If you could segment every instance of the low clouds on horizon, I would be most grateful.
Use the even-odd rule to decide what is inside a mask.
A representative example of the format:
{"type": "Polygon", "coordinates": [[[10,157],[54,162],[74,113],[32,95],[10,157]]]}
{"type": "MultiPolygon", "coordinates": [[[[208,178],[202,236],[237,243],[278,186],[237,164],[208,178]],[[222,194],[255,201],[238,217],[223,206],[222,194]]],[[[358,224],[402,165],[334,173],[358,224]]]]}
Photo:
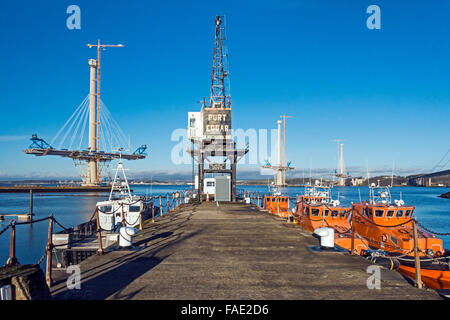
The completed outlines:
{"type": "MultiPolygon", "coordinates": [[[[128,179],[139,180],[149,180],[172,181],[179,180],[192,181],[192,170],[156,170],[154,171],[132,171],[127,173],[128,179]]],[[[26,179],[55,179],[60,180],[64,179],[77,180],[81,178],[77,175],[69,175],[62,173],[40,172],[32,172],[25,174],[11,174],[0,172],[0,179],[5,180],[9,179],[13,180],[26,179]]],[[[263,173],[257,168],[238,168],[237,173],[237,180],[273,179],[273,176],[267,168],[263,173]]],[[[328,168],[311,169],[311,177],[316,178],[331,178],[335,170],[328,168]]],[[[302,168],[293,170],[288,173],[287,178],[308,178],[310,175],[310,168],[302,168]]],[[[390,176],[393,168],[383,167],[377,168],[369,168],[370,177],[387,175],[390,176]]],[[[353,177],[367,177],[367,169],[363,167],[349,167],[346,171],[353,177]]],[[[406,168],[397,168],[393,171],[395,176],[406,176],[414,174],[421,173],[420,169],[406,168]]]]}

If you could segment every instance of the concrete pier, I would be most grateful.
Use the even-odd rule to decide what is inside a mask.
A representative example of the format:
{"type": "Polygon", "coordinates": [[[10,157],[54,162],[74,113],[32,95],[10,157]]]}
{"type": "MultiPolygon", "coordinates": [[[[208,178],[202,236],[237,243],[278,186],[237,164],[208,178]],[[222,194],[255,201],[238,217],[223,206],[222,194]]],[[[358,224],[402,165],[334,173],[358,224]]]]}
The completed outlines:
{"type": "Polygon", "coordinates": [[[305,299],[439,299],[439,295],[433,290],[415,288],[398,273],[384,269],[381,273],[381,289],[367,289],[367,279],[372,275],[365,272],[370,263],[361,257],[335,252],[329,253],[309,251],[308,246],[318,245],[318,240],[308,232],[252,205],[240,204],[219,204],[210,202],[199,205],[183,205],[152,223],[147,222],[135,238],[135,248],[131,250],[118,250],[109,252],[102,256],[93,256],[81,263],[81,290],[68,290],[66,286],[66,272],[54,272],[54,285],[51,289],[54,299],[275,299],[292,300],[305,299]]]}

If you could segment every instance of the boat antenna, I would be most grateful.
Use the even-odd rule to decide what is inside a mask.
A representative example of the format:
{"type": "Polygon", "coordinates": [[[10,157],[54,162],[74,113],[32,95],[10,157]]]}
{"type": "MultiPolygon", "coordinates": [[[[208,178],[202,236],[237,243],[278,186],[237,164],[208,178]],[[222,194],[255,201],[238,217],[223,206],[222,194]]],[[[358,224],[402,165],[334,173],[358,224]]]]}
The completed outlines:
{"type": "Polygon", "coordinates": [[[368,159],[366,160],[366,164],[367,176],[368,186],[370,186],[370,176],[368,164],[368,159]]]}
{"type": "Polygon", "coordinates": [[[311,186],[312,180],[311,182],[312,176],[312,168],[311,170],[312,162],[312,157],[310,157],[310,182],[309,180],[311,186]]]}
{"type": "Polygon", "coordinates": [[[392,174],[391,177],[391,187],[393,187],[394,172],[395,162],[395,160],[393,160],[392,174]]]}

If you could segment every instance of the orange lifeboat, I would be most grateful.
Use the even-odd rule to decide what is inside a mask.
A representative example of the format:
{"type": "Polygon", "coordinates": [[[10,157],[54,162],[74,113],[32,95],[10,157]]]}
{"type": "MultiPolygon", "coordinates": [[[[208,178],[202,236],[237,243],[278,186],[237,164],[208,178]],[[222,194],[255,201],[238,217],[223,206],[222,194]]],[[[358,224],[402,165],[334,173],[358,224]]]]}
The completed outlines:
{"type": "MultiPolygon", "coordinates": [[[[347,250],[351,251],[351,240],[352,242],[351,226],[348,219],[351,211],[350,207],[340,206],[339,200],[331,200],[331,193],[329,187],[321,186],[307,187],[304,195],[298,196],[294,212],[294,222],[302,228],[312,232],[318,228],[325,227],[333,228],[335,231],[335,244],[347,250]]],[[[358,254],[363,250],[369,249],[367,242],[355,236],[354,245],[354,249],[358,254]]]]}
{"type": "Polygon", "coordinates": [[[272,213],[280,217],[287,218],[290,216],[289,205],[289,198],[288,196],[276,195],[265,195],[263,199],[263,207],[267,210],[268,210],[272,213]]]}
{"type": "MultiPolygon", "coordinates": [[[[400,264],[398,271],[408,277],[415,279],[414,239],[413,235],[412,216],[416,207],[407,205],[400,199],[391,204],[391,195],[388,187],[380,188],[373,185],[370,188],[370,197],[369,201],[360,202],[352,205],[352,219],[356,233],[367,240],[371,249],[385,251],[388,256],[395,258],[400,264]]],[[[444,249],[442,240],[429,233],[417,228],[418,245],[421,268],[421,277],[426,286],[433,289],[450,289],[450,278],[449,259],[450,253],[444,249]]]]}

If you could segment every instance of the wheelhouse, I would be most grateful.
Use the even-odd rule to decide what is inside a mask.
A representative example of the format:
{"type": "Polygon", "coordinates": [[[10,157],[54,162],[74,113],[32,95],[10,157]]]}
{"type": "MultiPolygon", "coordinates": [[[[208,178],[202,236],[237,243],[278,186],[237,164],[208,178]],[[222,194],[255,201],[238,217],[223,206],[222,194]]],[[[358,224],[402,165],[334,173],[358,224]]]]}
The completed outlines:
{"type": "Polygon", "coordinates": [[[289,213],[289,198],[288,196],[266,195],[263,199],[263,207],[273,213],[282,217],[288,217],[289,213]]]}

